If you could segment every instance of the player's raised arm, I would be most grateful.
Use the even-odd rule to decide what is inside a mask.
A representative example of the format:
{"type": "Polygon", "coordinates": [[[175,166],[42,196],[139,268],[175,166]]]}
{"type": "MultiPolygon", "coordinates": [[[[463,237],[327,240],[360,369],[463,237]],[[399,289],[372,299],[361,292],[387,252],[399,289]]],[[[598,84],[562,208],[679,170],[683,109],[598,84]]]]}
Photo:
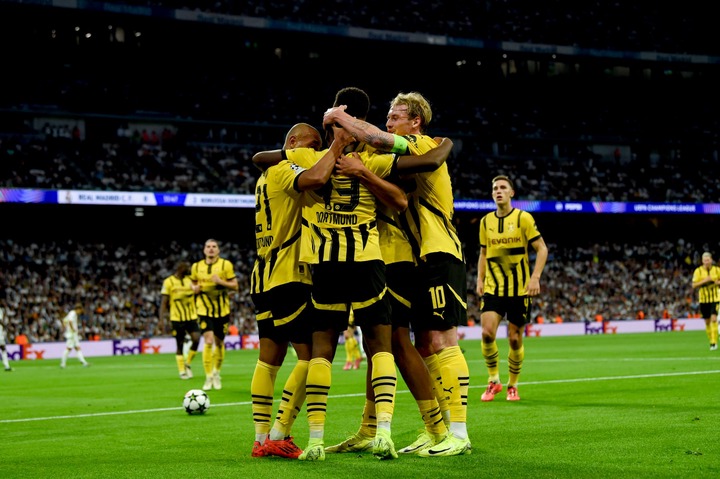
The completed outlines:
{"type": "Polygon", "coordinates": [[[348,131],[357,141],[370,145],[379,150],[392,153],[399,153],[404,154],[407,150],[407,141],[401,136],[384,131],[373,125],[363,120],[353,117],[345,112],[346,105],[330,108],[325,112],[323,120],[323,125],[331,125],[338,124],[348,131]]]}
{"type": "Polygon", "coordinates": [[[253,155],[252,161],[255,166],[262,171],[264,171],[271,166],[273,166],[282,161],[282,149],[278,149],[274,150],[270,150],[258,152],[253,155]]]}
{"type": "Polygon", "coordinates": [[[404,155],[397,158],[396,165],[398,173],[403,175],[415,173],[429,172],[434,171],[440,167],[447,159],[451,153],[454,145],[452,141],[448,138],[443,138],[438,146],[421,155],[404,155]]]}

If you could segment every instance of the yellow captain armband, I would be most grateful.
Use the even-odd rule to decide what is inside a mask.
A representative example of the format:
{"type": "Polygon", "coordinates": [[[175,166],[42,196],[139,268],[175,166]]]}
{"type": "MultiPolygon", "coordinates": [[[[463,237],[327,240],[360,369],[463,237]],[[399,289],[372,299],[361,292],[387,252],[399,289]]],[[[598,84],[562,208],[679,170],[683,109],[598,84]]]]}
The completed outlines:
{"type": "Polygon", "coordinates": [[[406,139],[402,136],[396,135],[394,133],[394,144],[391,150],[391,153],[395,153],[402,154],[407,152],[408,148],[408,143],[406,139]]]}

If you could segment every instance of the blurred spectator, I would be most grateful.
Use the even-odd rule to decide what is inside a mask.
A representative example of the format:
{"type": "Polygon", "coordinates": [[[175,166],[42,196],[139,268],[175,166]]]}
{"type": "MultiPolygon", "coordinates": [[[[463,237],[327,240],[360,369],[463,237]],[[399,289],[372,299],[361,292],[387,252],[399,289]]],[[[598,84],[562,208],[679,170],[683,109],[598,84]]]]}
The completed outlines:
{"type": "Polygon", "coordinates": [[[30,344],[29,338],[25,334],[25,333],[21,331],[15,338],[15,344],[17,344],[22,346],[26,346],[30,344]]]}

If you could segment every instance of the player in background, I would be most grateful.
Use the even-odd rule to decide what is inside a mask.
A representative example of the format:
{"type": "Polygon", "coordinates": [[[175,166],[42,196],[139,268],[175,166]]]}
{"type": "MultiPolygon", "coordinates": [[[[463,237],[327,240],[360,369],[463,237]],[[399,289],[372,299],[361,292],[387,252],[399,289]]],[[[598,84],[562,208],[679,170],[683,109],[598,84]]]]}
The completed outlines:
{"type": "Polygon", "coordinates": [[[76,303],[73,309],[66,314],[62,321],[64,329],[64,334],[66,341],[66,347],[62,354],[60,367],[65,369],[67,360],[72,350],[76,351],[78,360],[79,360],[85,368],[90,365],[86,360],[81,350],[80,344],[79,325],[79,315],[83,313],[84,309],[82,303],[76,303]]]}
{"type": "Polygon", "coordinates": [[[519,401],[518,382],[524,360],[523,331],[530,317],[531,298],[540,294],[540,281],[548,256],[548,249],[531,214],[513,207],[512,200],[515,193],[513,183],[509,177],[501,175],[492,179],[492,197],[497,207],[495,211],[487,214],[480,220],[479,233],[480,253],[478,263],[477,294],[482,300],[481,316],[482,334],[482,350],[489,376],[487,389],[481,396],[482,401],[491,401],[502,389],[499,373],[499,354],[496,338],[498,326],[503,319],[507,319],[509,348],[508,361],[509,372],[507,394],[507,401],[519,401]],[[528,250],[531,245],[535,251],[536,255],[531,275],[528,250]]]}
{"type": "Polygon", "coordinates": [[[692,288],[698,291],[698,298],[701,314],[705,321],[705,330],[710,343],[710,350],[714,351],[718,349],[718,310],[720,303],[720,267],[714,264],[713,256],[709,251],[702,254],[702,265],[696,268],[693,273],[692,280],[692,288]]]}
{"type": "Polygon", "coordinates": [[[6,372],[10,372],[14,369],[10,366],[8,354],[6,348],[7,341],[7,337],[5,329],[5,300],[0,297],[0,355],[2,359],[2,363],[6,372]]]}
{"type": "Polygon", "coordinates": [[[346,361],[343,369],[345,370],[358,369],[363,358],[359,340],[356,335],[357,327],[354,323],[354,315],[351,308],[350,313],[350,317],[348,323],[348,328],[343,332],[344,340],[344,346],[346,354],[346,361]]]}
{"type": "Polygon", "coordinates": [[[200,337],[200,329],[198,323],[198,316],[195,304],[195,294],[192,287],[192,282],[189,277],[190,265],[184,261],[180,261],[176,266],[175,272],[164,279],[161,291],[162,298],[159,313],[159,326],[164,332],[168,317],[172,330],[172,334],[176,341],[176,362],[180,379],[189,379],[193,377],[191,362],[197,353],[200,337]],[[186,334],[192,339],[186,355],[184,350],[186,334]]]}
{"type": "Polygon", "coordinates": [[[208,239],[203,246],[204,259],[192,264],[190,278],[192,282],[192,289],[196,296],[196,306],[204,342],[202,357],[206,379],[202,389],[206,391],[213,389],[220,390],[222,386],[220,374],[225,355],[224,338],[227,333],[230,320],[230,291],[238,291],[238,284],[232,262],[220,256],[220,247],[218,241],[214,239],[208,239]]]}
{"type": "MultiPolygon", "coordinates": [[[[464,253],[452,222],[454,203],[450,176],[445,161],[454,146],[448,138],[440,143],[425,134],[432,117],[430,103],[419,92],[399,93],[390,103],[385,132],[363,120],[351,117],[342,106],[328,110],[323,120],[325,124],[339,123],[358,139],[382,150],[417,155],[433,150],[447,148],[441,162],[418,163],[418,156],[401,157],[395,165],[396,180],[408,184],[409,207],[400,214],[384,210],[378,217],[383,259],[387,267],[387,280],[393,316],[393,353],[399,369],[415,399],[426,428],[414,442],[398,451],[428,457],[452,456],[471,453],[471,445],[467,431],[467,400],[469,384],[469,369],[458,343],[457,326],[467,323],[466,287],[464,253]],[[411,340],[410,331],[411,324],[415,337],[415,345],[411,340]]],[[[367,446],[374,423],[372,391],[368,389],[361,428],[342,443],[327,448],[327,452],[353,452],[367,446]]],[[[348,175],[369,175],[357,169],[344,169],[342,164],[338,170],[348,175]]]]}
{"type": "MultiPolygon", "coordinates": [[[[341,144],[338,140],[328,151],[327,156],[310,169],[301,168],[286,160],[265,169],[256,184],[256,205],[255,224],[257,255],[251,278],[251,292],[260,337],[259,354],[251,384],[252,409],[255,432],[255,439],[251,453],[252,457],[274,456],[297,458],[303,451],[292,441],[291,428],[304,403],[308,367],[312,351],[312,321],[314,310],[311,298],[312,279],[309,265],[300,261],[300,237],[302,226],[303,191],[326,184],[336,158],[349,141],[341,144]],[[278,372],[284,361],[290,344],[296,353],[297,361],[284,386],[275,421],[271,429],[275,382],[278,372]]],[[[306,123],[300,123],[293,126],[287,133],[283,149],[308,148],[318,152],[322,145],[322,139],[317,129],[306,123]]]]}

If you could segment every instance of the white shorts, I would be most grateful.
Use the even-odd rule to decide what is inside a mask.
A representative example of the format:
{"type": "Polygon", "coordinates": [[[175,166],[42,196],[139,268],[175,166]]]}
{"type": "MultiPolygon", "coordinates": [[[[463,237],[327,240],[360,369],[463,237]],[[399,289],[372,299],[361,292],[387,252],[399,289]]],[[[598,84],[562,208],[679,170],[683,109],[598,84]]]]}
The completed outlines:
{"type": "Polygon", "coordinates": [[[66,347],[70,349],[79,347],[80,343],[80,339],[79,334],[76,333],[66,337],[66,347]]]}

